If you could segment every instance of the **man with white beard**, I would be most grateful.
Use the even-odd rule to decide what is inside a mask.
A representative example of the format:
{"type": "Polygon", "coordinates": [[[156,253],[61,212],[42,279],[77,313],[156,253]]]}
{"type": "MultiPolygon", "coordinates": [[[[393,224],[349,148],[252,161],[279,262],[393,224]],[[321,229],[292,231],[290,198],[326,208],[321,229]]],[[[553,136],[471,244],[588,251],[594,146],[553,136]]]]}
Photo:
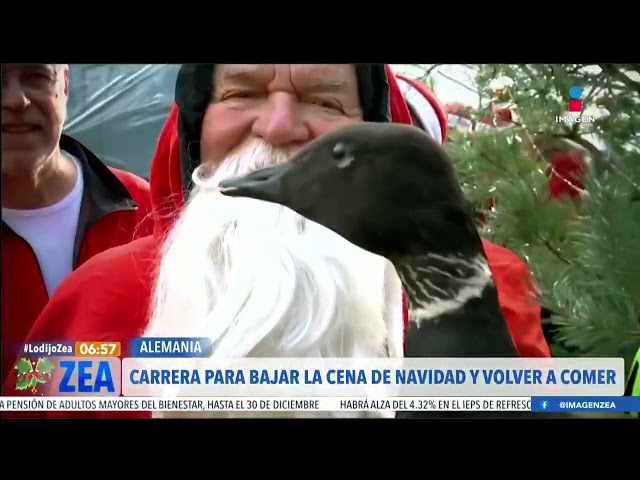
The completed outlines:
{"type": "MultiPolygon", "coordinates": [[[[354,246],[332,232],[281,206],[249,199],[235,199],[219,194],[217,187],[220,181],[233,176],[287,161],[294,149],[273,147],[259,137],[247,141],[225,158],[212,174],[208,162],[197,168],[194,178],[196,186],[185,210],[166,240],[155,291],[152,315],[145,336],[156,337],[173,337],[186,336],[211,338],[214,347],[211,360],[248,357],[378,357],[386,355],[386,329],[384,321],[384,270],[391,267],[387,261],[354,246]]],[[[389,345],[394,356],[402,356],[402,335],[389,345]]],[[[400,305],[395,302],[397,323],[402,325],[400,305]]],[[[399,292],[401,287],[398,282],[389,286],[392,292],[399,292]]]]}
{"type": "MultiPolygon", "coordinates": [[[[383,64],[333,65],[204,65],[183,65],[176,84],[176,102],[159,140],[151,171],[151,187],[155,210],[155,235],[97,257],[64,282],[33,329],[29,339],[119,341],[126,346],[130,338],[140,336],[206,336],[214,340],[214,358],[269,357],[371,357],[402,354],[402,289],[396,275],[385,260],[358,249],[329,231],[279,207],[247,199],[231,199],[218,195],[215,188],[220,179],[287,160],[291,153],[318,136],[350,123],[366,121],[410,123],[410,116],[391,71],[383,64]],[[191,197],[184,210],[184,195],[191,197]],[[192,178],[198,183],[193,191],[192,178]]],[[[80,416],[147,417],[151,414],[97,412],[80,416]]],[[[50,412],[49,417],[79,416],[66,412],[50,412]]]]}
{"type": "MultiPolygon", "coordinates": [[[[202,337],[212,339],[212,357],[193,361],[192,368],[216,368],[216,360],[249,357],[278,358],[314,357],[339,358],[402,357],[401,285],[389,262],[355,246],[328,230],[281,206],[249,199],[236,199],[221,195],[217,189],[219,182],[229,177],[287,161],[295,149],[274,147],[259,138],[248,140],[226,157],[214,171],[207,162],[196,169],[192,197],[165,242],[149,325],[143,336],[154,337],[202,337]],[[385,302],[385,267],[388,271],[387,297],[385,302]]],[[[211,412],[168,412],[157,415],[162,417],[275,416],[273,412],[211,412]]],[[[168,385],[162,396],[189,396],[182,388],[168,385]]],[[[284,412],[276,416],[326,416],[326,413],[284,412]]],[[[355,414],[334,412],[332,416],[350,417],[355,414]]]]}

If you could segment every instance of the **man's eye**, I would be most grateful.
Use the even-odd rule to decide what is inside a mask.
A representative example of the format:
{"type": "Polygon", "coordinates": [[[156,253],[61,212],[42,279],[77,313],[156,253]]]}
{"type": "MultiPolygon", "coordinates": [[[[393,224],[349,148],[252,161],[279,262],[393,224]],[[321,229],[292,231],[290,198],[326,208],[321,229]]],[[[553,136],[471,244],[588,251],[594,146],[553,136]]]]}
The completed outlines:
{"type": "Polygon", "coordinates": [[[255,98],[258,94],[252,91],[235,91],[222,94],[220,100],[223,101],[229,99],[246,99],[255,98]]]}
{"type": "Polygon", "coordinates": [[[54,79],[51,75],[41,72],[31,72],[26,75],[22,77],[23,84],[28,86],[42,88],[48,87],[54,83],[54,79]]]}
{"type": "Polygon", "coordinates": [[[313,105],[317,106],[330,113],[339,114],[344,114],[344,109],[340,103],[336,101],[332,100],[324,99],[313,99],[308,102],[313,105]]]}
{"type": "Polygon", "coordinates": [[[319,106],[323,108],[334,109],[340,109],[340,106],[335,102],[328,100],[320,99],[316,99],[318,100],[312,100],[312,103],[319,106]]]}

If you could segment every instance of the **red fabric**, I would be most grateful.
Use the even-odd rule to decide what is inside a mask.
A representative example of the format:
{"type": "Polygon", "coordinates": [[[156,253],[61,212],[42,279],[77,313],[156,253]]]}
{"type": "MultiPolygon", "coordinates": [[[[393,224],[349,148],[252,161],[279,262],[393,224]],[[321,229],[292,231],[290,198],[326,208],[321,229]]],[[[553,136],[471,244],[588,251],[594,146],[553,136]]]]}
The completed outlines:
{"type": "Polygon", "coordinates": [[[483,244],[497,288],[500,306],[517,349],[521,357],[550,357],[551,355],[549,347],[544,337],[541,318],[541,308],[534,296],[533,276],[526,264],[512,251],[483,239],[483,244]]]}
{"type": "MultiPolygon", "coordinates": [[[[22,344],[49,300],[47,292],[36,256],[26,241],[9,230],[2,228],[2,381],[5,382],[15,362],[15,347],[22,344]]],[[[137,210],[123,210],[107,214],[90,227],[84,237],[79,255],[79,266],[83,264],[96,255],[108,249],[131,242],[132,238],[138,238],[151,233],[149,184],[144,180],[130,173],[113,168],[111,171],[127,189],[138,206],[137,210]]],[[[13,386],[4,395],[16,395],[13,386]]],[[[58,338],[53,336],[42,339],[47,340],[58,338]]],[[[8,381],[15,381],[11,374],[8,381]]]]}
{"type": "Polygon", "coordinates": [[[547,174],[550,178],[549,182],[550,198],[558,198],[562,196],[567,195],[575,200],[579,195],[579,189],[584,188],[583,176],[585,175],[585,165],[580,160],[578,153],[570,152],[563,152],[555,155],[551,160],[551,165],[547,170],[547,174]]]}
{"type": "MultiPolygon", "coordinates": [[[[122,343],[123,351],[125,357],[128,339],[142,335],[147,319],[147,315],[156,262],[157,240],[151,235],[127,244],[107,250],[92,258],[64,280],[37,320],[26,341],[118,341],[122,343]]],[[[4,418],[149,418],[150,414],[146,412],[5,412],[4,418]]],[[[15,391],[15,378],[11,376],[3,383],[2,396],[16,396],[22,393],[15,391]]],[[[58,385],[60,380],[60,369],[56,369],[47,385],[58,385]]]]}
{"type": "Polygon", "coordinates": [[[440,102],[432,91],[419,81],[410,78],[403,75],[395,75],[399,78],[408,83],[421,93],[432,106],[438,118],[441,130],[442,140],[443,144],[446,140],[448,131],[448,116],[444,105],[440,102]]]}
{"type": "Polygon", "coordinates": [[[513,123],[513,114],[512,110],[508,107],[504,106],[493,106],[493,112],[498,119],[498,125],[502,126],[507,125],[513,123]]]}
{"type": "Polygon", "coordinates": [[[151,198],[154,208],[154,235],[160,239],[166,234],[184,204],[180,157],[180,148],[177,127],[177,122],[179,110],[177,104],[174,103],[162,129],[151,165],[150,178],[151,188],[151,198]]]}
{"type": "MultiPolygon", "coordinates": [[[[120,341],[123,347],[122,356],[126,356],[126,346],[130,338],[140,336],[145,329],[158,257],[158,247],[184,203],[180,170],[179,141],[177,131],[178,108],[174,105],[163,127],[151,166],[151,196],[155,216],[154,235],[105,252],[84,265],[62,283],[31,331],[28,341],[50,340],[67,341],[120,341]]],[[[410,114],[392,72],[387,66],[392,121],[411,124],[410,114]]],[[[45,416],[52,417],[148,418],[150,414],[146,412],[49,412],[44,415],[35,413],[31,417],[45,416]]],[[[3,395],[15,395],[14,384],[9,380],[3,387],[3,395]]],[[[49,384],[56,384],[55,378],[49,384]]]]}

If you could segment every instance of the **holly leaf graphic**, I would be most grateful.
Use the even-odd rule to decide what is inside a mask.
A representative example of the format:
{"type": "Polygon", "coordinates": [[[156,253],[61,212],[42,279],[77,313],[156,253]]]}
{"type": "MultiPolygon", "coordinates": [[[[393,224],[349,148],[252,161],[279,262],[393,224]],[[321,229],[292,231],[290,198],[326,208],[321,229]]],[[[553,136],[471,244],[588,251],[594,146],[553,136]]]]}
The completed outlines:
{"type": "Polygon", "coordinates": [[[32,370],[32,366],[31,362],[27,359],[26,358],[22,358],[16,363],[15,368],[19,374],[24,375],[28,373],[32,370]]]}
{"type": "Polygon", "coordinates": [[[30,378],[32,379],[28,379],[28,388],[33,388],[37,386],[38,382],[38,380],[35,375],[30,378]]]}
{"type": "Polygon", "coordinates": [[[41,384],[46,384],[48,379],[43,376],[39,376],[41,377],[37,378],[37,382],[41,384]]]}
{"type": "Polygon", "coordinates": [[[35,369],[41,374],[48,374],[52,372],[54,368],[54,364],[49,358],[45,357],[42,357],[38,359],[35,369]]]}
{"type": "Polygon", "coordinates": [[[17,378],[15,389],[18,390],[25,390],[30,387],[29,386],[30,380],[25,376],[21,376],[17,378]]]}

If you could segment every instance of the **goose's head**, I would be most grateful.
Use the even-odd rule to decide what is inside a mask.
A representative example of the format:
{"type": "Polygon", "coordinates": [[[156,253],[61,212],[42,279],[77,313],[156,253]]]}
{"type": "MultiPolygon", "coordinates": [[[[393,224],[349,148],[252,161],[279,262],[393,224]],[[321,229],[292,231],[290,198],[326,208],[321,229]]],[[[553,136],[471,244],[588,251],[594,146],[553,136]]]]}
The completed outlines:
{"type": "Polygon", "coordinates": [[[446,254],[475,254],[481,247],[480,240],[467,209],[463,195],[454,173],[453,166],[442,147],[420,129],[403,124],[362,123],[341,128],[317,138],[298,151],[289,162],[223,181],[219,186],[225,195],[248,197],[286,206],[303,216],[332,230],[363,249],[390,258],[428,252],[446,254]]]}

